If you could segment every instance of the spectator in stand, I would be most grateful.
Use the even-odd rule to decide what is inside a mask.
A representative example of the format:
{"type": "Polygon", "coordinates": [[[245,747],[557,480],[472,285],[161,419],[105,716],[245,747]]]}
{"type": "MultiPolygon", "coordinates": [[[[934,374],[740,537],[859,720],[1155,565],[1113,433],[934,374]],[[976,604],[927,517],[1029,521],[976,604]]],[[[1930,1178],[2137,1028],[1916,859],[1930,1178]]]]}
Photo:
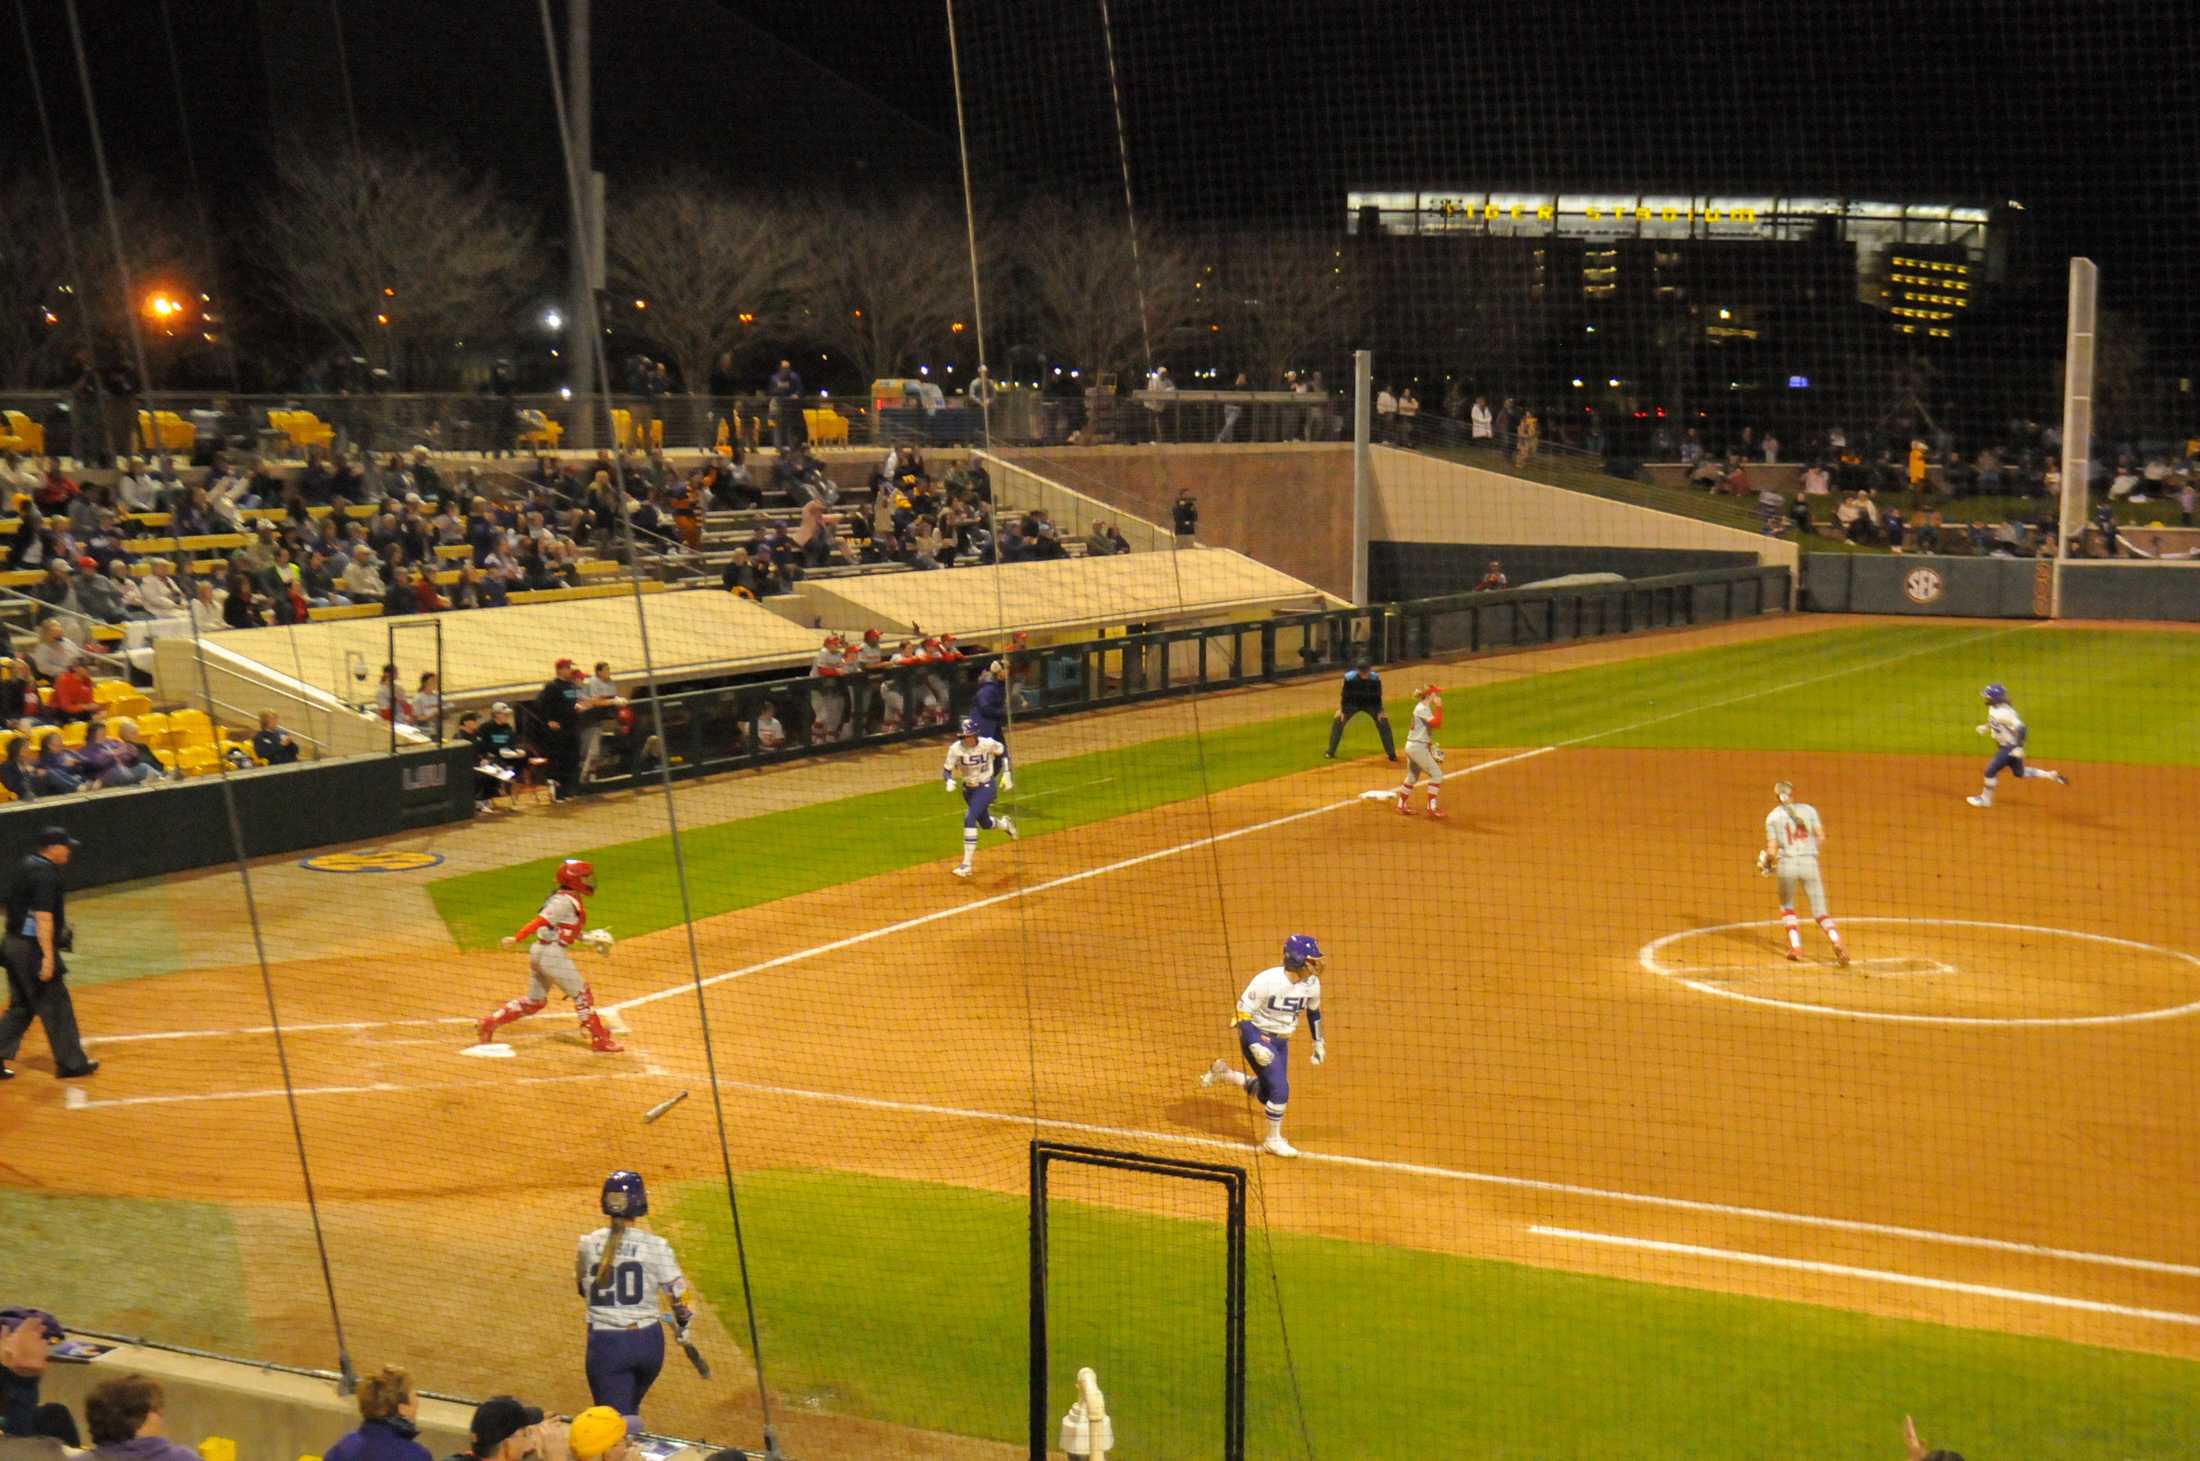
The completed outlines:
{"type": "Polygon", "coordinates": [[[145,739],[136,721],[127,717],[113,723],[117,737],[129,747],[136,762],[151,769],[155,777],[166,777],[172,774],[157,752],[145,739]]]}
{"type": "Polygon", "coordinates": [[[1487,448],[1493,445],[1495,433],[1495,419],[1485,395],[1476,394],[1469,412],[1470,445],[1487,448]]]}
{"type": "Polygon", "coordinates": [[[48,730],[38,734],[37,779],[40,791],[48,795],[68,794],[82,789],[86,776],[80,761],[66,745],[59,730],[48,730]]]}
{"type": "Polygon", "coordinates": [[[1889,548],[1896,553],[1903,552],[1907,528],[1898,508],[1891,505],[1884,512],[1882,520],[1882,530],[1889,548]]]}
{"type": "Polygon", "coordinates": [[[1798,492],[1788,507],[1788,518],[1799,537],[1810,537],[1815,531],[1815,525],[1811,513],[1808,496],[1805,492],[1798,492]]]}
{"type": "Polygon", "coordinates": [[[827,513],[822,503],[813,498],[803,504],[801,522],[793,538],[807,568],[823,567],[832,561],[836,539],[832,529],[838,517],[827,513]]]}
{"type": "Polygon", "coordinates": [[[102,578],[122,605],[121,616],[123,621],[145,621],[156,617],[146,608],[140,582],[133,576],[129,567],[120,560],[112,560],[107,565],[102,578]]]}
{"type": "Polygon", "coordinates": [[[327,1448],[324,1461],[433,1461],[432,1455],[417,1439],[418,1398],[404,1369],[387,1366],[361,1380],[357,1400],[362,1424],[327,1448]]]}
{"type": "Polygon", "coordinates": [[[1396,419],[1398,411],[1398,399],[1393,386],[1386,382],[1377,392],[1374,408],[1376,418],[1374,439],[1379,442],[1393,441],[1396,437],[1396,419]]]}
{"type": "Polygon", "coordinates": [[[543,1419],[543,1411],[522,1404],[511,1396],[497,1396],[483,1402],[475,1409],[470,1426],[470,1448],[456,1454],[445,1461],[534,1461],[541,1453],[540,1431],[543,1419]]]}
{"type": "Polygon", "coordinates": [[[433,671],[421,673],[415,693],[410,698],[410,723],[432,737],[440,738],[441,723],[446,712],[446,702],[441,694],[439,677],[433,671]]]}
{"type": "Polygon", "coordinates": [[[1089,558],[1109,556],[1115,553],[1114,541],[1107,531],[1107,525],[1102,519],[1094,518],[1085,541],[1086,545],[1085,556],[1089,558]]]}
{"type": "Polygon", "coordinates": [[[1401,391],[1398,398],[1397,419],[1400,443],[1409,446],[1413,445],[1416,437],[1418,417],[1421,410],[1421,402],[1409,382],[1401,391]]]}
{"type": "Polygon", "coordinates": [[[364,544],[359,544],[354,549],[340,580],[340,587],[347,598],[356,603],[380,601],[386,596],[387,589],[371,548],[364,544]]]}
{"type": "Polygon", "coordinates": [[[99,1461],[198,1461],[197,1453],[164,1438],[164,1392],[157,1382],[136,1373],[103,1381],[92,1388],[85,1401],[87,1428],[94,1448],[90,1454],[99,1461]]]}
{"type": "Polygon", "coordinates": [[[78,759],[87,779],[102,787],[134,786],[159,776],[158,764],[147,765],[140,762],[133,747],[114,734],[105,720],[95,716],[89,723],[85,743],[78,753],[78,759]]]}
{"type": "Polygon", "coordinates": [[[43,779],[42,770],[37,761],[32,736],[18,734],[9,742],[5,762],[0,764],[0,784],[16,801],[29,801],[45,795],[62,794],[49,788],[43,779]]]}
{"type": "Polygon", "coordinates": [[[800,398],[803,392],[803,381],[788,359],[782,359],[768,381],[772,436],[775,449],[784,452],[793,443],[806,439],[797,425],[800,398]]]}
{"type": "Polygon", "coordinates": [[[1812,462],[1801,475],[1801,493],[1805,496],[1824,496],[1830,494],[1831,484],[1830,474],[1822,462],[1812,462]]]}
{"type": "Polygon", "coordinates": [[[1778,463],[1781,444],[1777,436],[1768,431],[1762,440],[1760,449],[1762,464],[1771,465],[1778,463]]]}
{"type": "Polygon", "coordinates": [[[1189,547],[1196,541],[1199,513],[1196,501],[1188,486],[1180,489],[1171,510],[1172,523],[1179,547],[1189,547]]]}
{"type": "Polygon", "coordinates": [[[40,624],[37,638],[28,655],[31,666],[40,676],[50,681],[56,679],[77,662],[81,653],[79,647],[66,637],[62,621],[58,618],[48,618],[40,624]]]}
{"type": "Polygon", "coordinates": [[[1485,572],[1475,588],[1476,592],[1503,590],[1510,585],[1500,560],[1491,559],[1486,566],[1485,572]]]}
{"type": "Polygon", "coordinates": [[[419,598],[411,569],[396,563],[391,569],[388,586],[383,597],[383,613],[385,617],[403,616],[415,612],[419,607],[419,598]]]}
{"type": "Polygon", "coordinates": [[[1936,507],[1927,507],[1916,519],[1912,527],[1912,536],[1915,549],[1922,553],[1939,553],[1941,546],[1942,512],[1936,507]]]}
{"type": "Polygon", "coordinates": [[[119,624],[124,616],[124,605],[121,594],[112,580],[102,573],[95,559],[84,557],[77,565],[75,593],[79,610],[90,619],[101,624],[119,624]]]}
{"type": "Polygon", "coordinates": [[[226,595],[222,608],[223,623],[231,628],[263,627],[266,623],[266,617],[256,598],[248,575],[233,568],[226,582],[226,595]]]}
{"type": "Polygon", "coordinates": [[[424,570],[413,575],[411,587],[414,595],[414,609],[426,613],[448,611],[451,607],[450,601],[440,593],[431,572],[424,570]]]}
{"type": "Polygon", "coordinates": [[[48,559],[45,577],[27,591],[27,597],[47,606],[47,612],[75,612],[79,607],[76,599],[74,575],[67,561],[57,555],[48,559]]]}
{"type": "Polygon", "coordinates": [[[43,1437],[73,1448],[81,1443],[74,1419],[64,1404],[40,1402],[42,1377],[49,1365],[51,1348],[65,1337],[64,1327],[50,1313],[32,1308],[0,1309],[0,1437],[28,1438],[43,1437]]]}
{"type": "Polygon", "coordinates": [[[1907,461],[1906,476],[1910,492],[1919,493],[1925,492],[1929,473],[1929,462],[1926,443],[1921,439],[1913,439],[1910,445],[1907,461]]]}
{"type": "Polygon", "coordinates": [[[384,664],[378,680],[373,702],[376,714],[386,721],[394,721],[399,724],[410,723],[410,710],[397,679],[397,670],[395,664],[384,664]]]}
{"type": "Polygon", "coordinates": [[[98,709],[94,682],[84,658],[77,656],[54,680],[48,701],[46,718],[59,723],[92,719],[98,709]]]}
{"type": "Polygon", "coordinates": [[[11,727],[25,720],[37,718],[41,710],[36,677],[27,661],[0,656],[0,728],[11,727]]]}

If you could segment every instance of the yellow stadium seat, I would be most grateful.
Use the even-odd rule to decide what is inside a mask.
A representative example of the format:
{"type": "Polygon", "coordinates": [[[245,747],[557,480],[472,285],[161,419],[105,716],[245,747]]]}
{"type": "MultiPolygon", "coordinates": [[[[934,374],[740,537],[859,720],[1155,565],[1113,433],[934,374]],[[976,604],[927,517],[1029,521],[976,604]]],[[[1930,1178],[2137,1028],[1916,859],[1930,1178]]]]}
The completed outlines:
{"type": "Polygon", "coordinates": [[[615,442],[620,449],[630,449],[633,443],[633,428],[631,411],[625,408],[614,408],[611,413],[615,442]]]}
{"type": "Polygon", "coordinates": [[[21,412],[13,409],[4,412],[8,425],[8,435],[20,444],[15,449],[27,455],[43,455],[46,449],[44,427],[21,412]]]}
{"type": "Polygon", "coordinates": [[[103,704],[132,695],[135,689],[126,681],[110,679],[95,681],[94,690],[95,700],[103,704]]]}
{"type": "Polygon", "coordinates": [[[73,721],[61,727],[61,736],[63,745],[72,749],[78,748],[84,745],[88,735],[88,722],[73,721]]]}
{"type": "Polygon", "coordinates": [[[170,713],[168,717],[169,729],[180,734],[190,731],[195,739],[212,741],[212,724],[209,716],[203,711],[187,708],[170,713]]]}
{"type": "Polygon", "coordinates": [[[814,444],[845,444],[849,439],[849,421],[836,410],[828,407],[803,410],[809,439],[814,444]]]}
{"type": "Polygon", "coordinates": [[[180,748],[175,753],[175,767],[184,777],[196,777],[214,773],[218,765],[218,755],[211,745],[193,745],[180,748]]]}
{"type": "Polygon", "coordinates": [[[119,697],[107,703],[110,717],[136,719],[149,713],[151,709],[151,701],[142,695],[133,694],[119,697]]]}
{"type": "Polygon", "coordinates": [[[150,711],[137,713],[134,717],[141,733],[148,741],[152,741],[157,737],[166,735],[169,728],[169,718],[165,713],[150,711]]]}
{"type": "Polygon", "coordinates": [[[236,1442],[232,1439],[209,1435],[199,1443],[197,1450],[203,1461],[237,1461],[238,1448],[236,1442]]]}

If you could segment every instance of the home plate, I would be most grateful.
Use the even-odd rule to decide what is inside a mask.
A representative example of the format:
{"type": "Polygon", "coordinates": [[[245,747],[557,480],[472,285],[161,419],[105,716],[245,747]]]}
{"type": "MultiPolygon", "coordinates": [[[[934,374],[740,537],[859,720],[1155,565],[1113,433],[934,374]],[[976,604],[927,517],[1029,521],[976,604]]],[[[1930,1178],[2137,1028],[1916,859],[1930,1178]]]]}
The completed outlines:
{"type": "Polygon", "coordinates": [[[461,1048],[457,1053],[463,1056],[478,1058],[512,1058],[516,1056],[516,1052],[510,1044],[500,1043],[478,1043],[461,1048]]]}

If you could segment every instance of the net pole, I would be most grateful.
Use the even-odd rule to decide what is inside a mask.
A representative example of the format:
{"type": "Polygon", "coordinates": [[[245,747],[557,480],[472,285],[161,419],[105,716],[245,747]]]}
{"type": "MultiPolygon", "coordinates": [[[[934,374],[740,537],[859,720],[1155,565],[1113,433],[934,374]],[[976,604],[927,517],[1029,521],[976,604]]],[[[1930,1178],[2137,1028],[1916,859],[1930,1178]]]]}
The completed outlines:
{"type": "Polygon", "coordinates": [[[1354,411],[1353,416],[1353,481],[1352,600],[1355,605],[1364,605],[1369,599],[1369,525],[1372,482],[1372,459],[1370,443],[1372,352],[1366,348],[1354,351],[1353,366],[1354,411]]]}
{"type": "Polygon", "coordinates": [[[2063,400],[2062,483],[2059,536],[2053,579],[2051,617],[2062,616],[2063,566],[2072,540],[2083,534],[2089,501],[2093,399],[2096,352],[2095,340],[2098,270],[2093,261],[2081,257],[2070,260],[2063,400]]]}

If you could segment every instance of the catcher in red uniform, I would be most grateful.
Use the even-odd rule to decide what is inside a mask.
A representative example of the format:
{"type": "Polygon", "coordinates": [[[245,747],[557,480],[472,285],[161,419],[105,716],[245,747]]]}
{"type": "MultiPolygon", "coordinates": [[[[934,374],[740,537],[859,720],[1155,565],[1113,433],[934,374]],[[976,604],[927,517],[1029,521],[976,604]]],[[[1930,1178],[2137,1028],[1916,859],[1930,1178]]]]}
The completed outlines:
{"type": "Polygon", "coordinates": [[[582,1029],[596,1052],[616,1053],[622,1050],[594,1006],[592,991],[570,955],[576,944],[607,956],[613,943],[608,930],[583,931],[586,916],[581,896],[595,893],[593,866],[584,860],[565,859],[556,870],[556,886],[534,918],[499,944],[508,949],[530,939],[530,985],[526,996],[508,1001],[478,1021],[477,1034],[480,1043],[490,1043],[499,1027],[542,1011],[553,986],[573,999],[582,1029]]]}

